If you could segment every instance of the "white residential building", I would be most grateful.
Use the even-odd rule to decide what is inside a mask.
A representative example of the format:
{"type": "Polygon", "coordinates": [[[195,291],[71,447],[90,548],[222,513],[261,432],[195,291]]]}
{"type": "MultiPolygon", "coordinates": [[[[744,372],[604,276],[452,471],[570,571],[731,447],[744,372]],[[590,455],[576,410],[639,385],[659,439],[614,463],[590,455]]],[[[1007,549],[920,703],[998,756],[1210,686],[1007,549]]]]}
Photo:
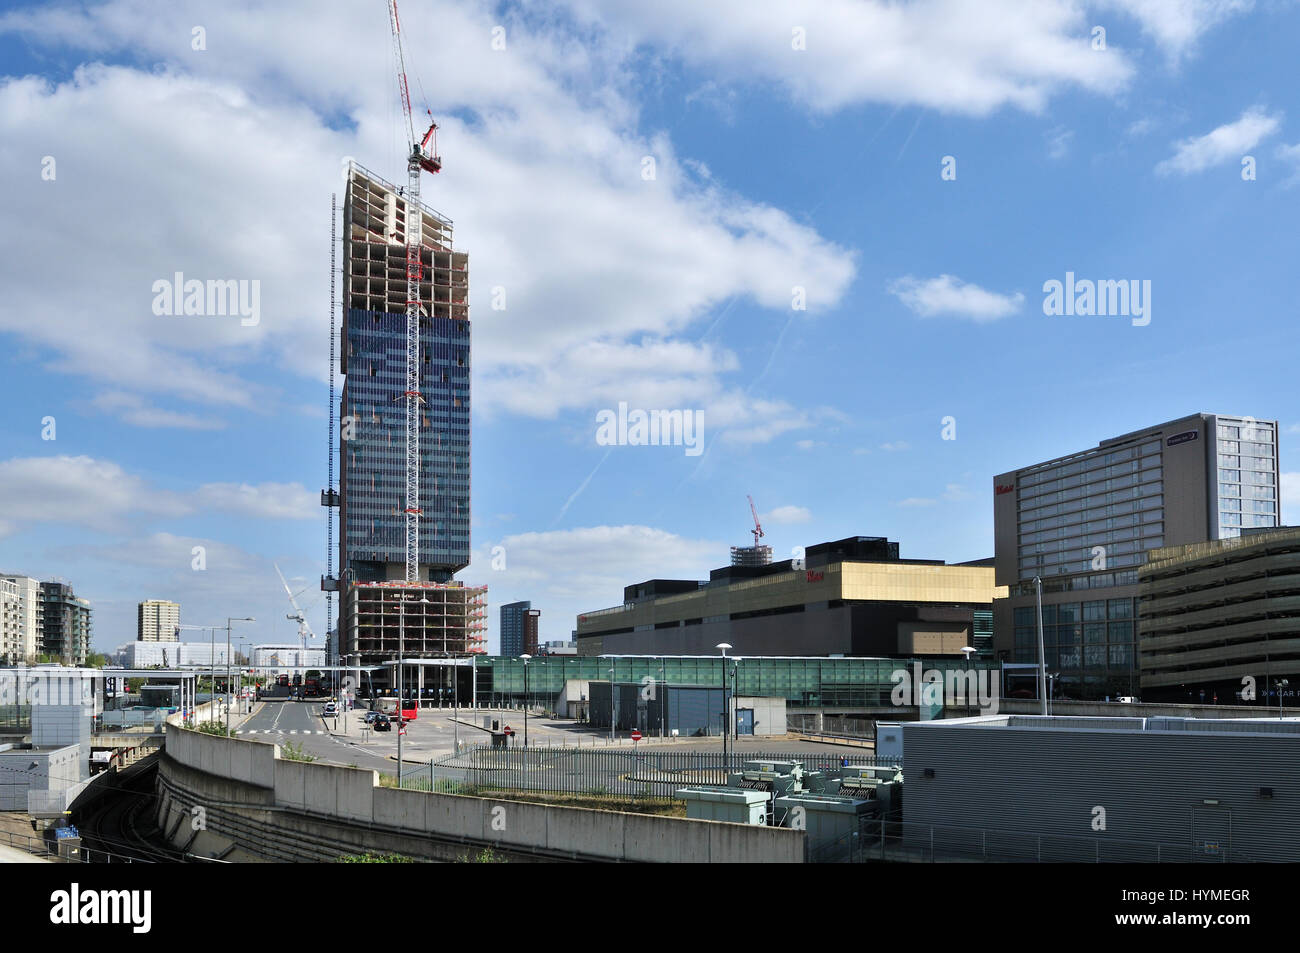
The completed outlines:
{"type": "Polygon", "coordinates": [[[17,574],[0,574],[0,586],[3,590],[0,599],[4,606],[3,612],[4,620],[0,625],[0,659],[10,664],[33,663],[40,651],[44,612],[44,603],[40,581],[34,578],[17,574]]]}
{"type": "Polygon", "coordinates": [[[138,642],[179,642],[180,604],[165,600],[147,600],[138,603],[138,642]]]}

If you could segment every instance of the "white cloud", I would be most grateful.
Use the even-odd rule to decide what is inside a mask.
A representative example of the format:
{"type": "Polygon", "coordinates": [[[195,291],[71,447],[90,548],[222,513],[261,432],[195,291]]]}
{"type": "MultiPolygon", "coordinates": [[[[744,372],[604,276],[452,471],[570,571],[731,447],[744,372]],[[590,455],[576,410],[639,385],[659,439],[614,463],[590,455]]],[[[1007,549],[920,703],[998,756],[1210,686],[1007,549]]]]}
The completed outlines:
{"type": "Polygon", "coordinates": [[[1261,107],[1251,107],[1236,121],[1222,125],[1202,136],[1184,139],[1175,144],[1175,154],[1156,165],[1155,170],[1158,175],[1182,174],[1188,175],[1228,162],[1237,161],[1280,127],[1281,114],[1270,115],[1261,107]]]}
{"type": "MultiPolygon", "coordinates": [[[[90,599],[94,613],[94,645],[100,650],[111,650],[136,637],[136,603],[143,598],[165,598],[180,602],[182,624],[223,625],[227,615],[254,616],[256,623],[235,625],[232,639],[267,643],[297,641],[297,626],[285,618],[291,607],[270,559],[217,539],[157,532],[104,544],[58,547],[49,555],[72,580],[78,595],[90,599]],[[203,569],[195,569],[195,548],[201,548],[203,569]]],[[[322,601],[313,568],[299,574],[290,562],[279,559],[293,591],[308,590],[297,597],[318,637],[323,637],[326,628],[322,601]]],[[[182,630],[182,641],[207,642],[210,637],[206,632],[182,630]]],[[[26,570],[40,574],[39,566],[26,570]]]]}
{"type": "Polygon", "coordinates": [[[910,445],[907,441],[898,441],[882,443],[879,449],[889,452],[898,452],[910,449],[910,445]]]}
{"type": "Polygon", "coordinates": [[[964,282],[951,275],[943,274],[935,278],[923,279],[907,276],[892,281],[887,290],[921,318],[944,315],[970,319],[980,323],[999,319],[1017,312],[1024,303],[1024,295],[1019,292],[1009,295],[988,291],[974,284],[964,282]]]}
{"type": "Polygon", "coordinates": [[[807,508],[793,505],[783,505],[775,508],[769,512],[762,515],[761,520],[777,525],[789,525],[811,522],[812,514],[807,508]]]}
{"type": "Polygon", "coordinates": [[[1291,173],[1283,182],[1283,187],[1291,187],[1300,183],[1300,143],[1292,145],[1279,145],[1275,153],[1276,157],[1291,168],[1291,173]]]}
{"type": "Polygon", "coordinates": [[[1204,34],[1214,27],[1232,17],[1253,9],[1253,0],[1101,0],[1097,5],[1099,9],[1108,10],[1131,17],[1139,22],[1144,33],[1154,38],[1171,59],[1176,60],[1189,53],[1204,34]]]}
{"type": "Polygon", "coordinates": [[[969,500],[974,498],[974,494],[967,490],[963,485],[955,483],[950,483],[945,486],[945,490],[942,496],[944,500],[951,502],[959,502],[969,500]]]}
{"type": "Polygon", "coordinates": [[[180,495],[159,489],[114,463],[85,456],[51,456],[9,459],[0,463],[0,498],[6,501],[6,518],[13,524],[54,523],[85,526],[102,532],[123,528],[129,518],[164,518],[184,515],[190,509],[180,495]]]}
{"type": "MultiPolygon", "coordinates": [[[[326,285],[320,268],[329,192],[339,187],[340,158],[348,154],[392,179],[400,172],[386,19],[369,6],[284,3],[269,9],[241,1],[214,7],[184,1],[151,11],[126,0],[111,0],[87,10],[34,10],[0,16],[0,33],[17,32],[36,46],[65,43],[99,57],[123,53],[163,64],[156,70],[87,66],[56,87],[31,78],[0,82],[0,175],[33,187],[13,190],[10,215],[50,225],[34,238],[9,231],[0,241],[8,266],[31,279],[13,286],[0,326],[51,351],[56,369],[92,376],[120,393],[149,392],[217,406],[274,409],[278,393],[250,382],[249,371],[269,364],[320,380],[326,375],[326,285]],[[247,328],[236,318],[169,318],[152,315],[152,283],[180,271],[188,277],[260,279],[262,320],[247,328]],[[70,280],[61,263],[62,237],[97,221],[115,253],[82,261],[70,280]],[[32,323],[18,317],[44,308],[43,288],[60,287],[59,320],[32,323]],[[30,155],[57,159],[57,180],[43,183],[30,155]],[[142,196],[149,214],[125,220],[121,196],[142,196]],[[210,49],[196,54],[188,43],[193,23],[205,24],[210,49]]],[[[804,287],[810,312],[836,305],[856,273],[852,254],[786,213],[728,190],[695,161],[678,157],[668,137],[640,132],[623,42],[590,43],[553,18],[510,24],[508,53],[492,52],[490,11],[440,1],[409,15],[407,49],[431,51],[418,60],[440,124],[445,171],[426,188],[425,200],[457,221],[456,242],[471,254],[477,396],[493,395],[481,408],[543,416],[584,405],[582,393],[612,393],[616,382],[598,357],[637,365],[629,384],[648,400],[713,400],[728,396],[718,376],[736,369],[735,356],[675,339],[722,300],[736,298],[788,313],[792,286],[804,287]],[[640,176],[646,154],[657,160],[654,180],[640,176]],[[492,310],[496,288],[505,292],[505,310],[492,310]]],[[[110,408],[146,425],[195,426],[189,418],[116,396],[110,408]]]]}
{"type": "Polygon", "coordinates": [[[1060,127],[1054,127],[1047,135],[1048,152],[1049,158],[1056,160],[1062,159],[1067,155],[1074,136],[1074,131],[1060,127]]]}
{"type": "Polygon", "coordinates": [[[903,507],[928,507],[936,505],[941,501],[948,502],[963,502],[974,498],[974,495],[961,484],[951,483],[945,485],[944,491],[938,498],[930,497],[910,497],[899,501],[897,505],[903,507]]]}
{"type": "Polygon", "coordinates": [[[950,113],[984,115],[1004,106],[1038,112],[1052,95],[1072,87],[1107,95],[1123,89],[1134,72],[1126,55],[1114,48],[1101,55],[1089,46],[1090,22],[1079,4],[1065,0],[984,0],[976,5],[962,0],[926,0],[905,4],[871,0],[824,0],[814,5],[785,0],[663,0],[654,4],[610,4],[594,0],[569,0],[569,5],[593,29],[633,45],[649,45],[731,83],[751,83],[756,77],[784,88],[790,97],[813,110],[828,111],[866,102],[927,107],[950,113]],[[796,29],[803,30],[806,49],[793,49],[796,29]]]}
{"type": "Polygon", "coordinates": [[[17,457],[0,463],[0,498],[6,501],[8,521],[13,525],[58,524],[81,526],[104,532],[119,532],[144,522],[178,518],[209,511],[269,519],[310,519],[316,517],[318,499],[299,484],[266,483],[257,485],[220,483],[205,484],[191,493],[162,489],[113,462],[84,456],[17,457]]]}
{"type": "Polygon", "coordinates": [[[1280,500],[1281,512],[1279,521],[1286,525],[1296,525],[1295,511],[1300,508],[1300,472],[1282,472],[1280,476],[1280,500]]]}
{"type": "Polygon", "coordinates": [[[265,519],[313,519],[319,514],[319,496],[309,491],[300,484],[263,483],[258,485],[226,483],[210,483],[200,487],[194,497],[195,505],[200,508],[265,519]]]}
{"type": "Polygon", "coordinates": [[[490,609],[488,613],[491,643],[498,646],[498,606],[519,599],[529,599],[534,607],[542,610],[540,626],[543,639],[568,639],[580,613],[621,604],[624,586],[652,578],[706,579],[710,569],[726,563],[730,555],[726,543],[688,538],[643,525],[581,527],[575,529],[516,534],[482,544],[476,549],[471,567],[460,575],[469,582],[489,585],[490,609]],[[493,546],[504,548],[506,568],[502,571],[491,571],[493,546]]]}
{"type": "Polygon", "coordinates": [[[1131,122],[1126,129],[1126,135],[1134,138],[1138,138],[1145,135],[1150,132],[1154,124],[1151,118],[1147,117],[1131,122]]]}
{"type": "Polygon", "coordinates": [[[91,400],[91,405],[97,409],[114,414],[127,423],[144,428],[173,428],[199,430],[221,429],[225,424],[221,421],[197,416],[181,412],[161,409],[150,404],[138,395],[121,392],[105,392],[91,400]]]}

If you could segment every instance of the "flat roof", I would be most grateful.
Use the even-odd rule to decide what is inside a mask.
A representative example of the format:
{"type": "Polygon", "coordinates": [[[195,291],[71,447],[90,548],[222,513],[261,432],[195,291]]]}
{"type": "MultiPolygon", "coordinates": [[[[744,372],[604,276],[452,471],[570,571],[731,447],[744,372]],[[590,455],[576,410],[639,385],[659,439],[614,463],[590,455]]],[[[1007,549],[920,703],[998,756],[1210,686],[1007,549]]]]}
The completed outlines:
{"type": "Polygon", "coordinates": [[[1277,734],[1300,737],[1300,718],[1247,718],[1209,719],[1163,716],[1148,717],[996,714],[961,718],[899,723],[905,728],[931,728],[958,727],[971,730],[1005,728],[1040,732],[1063,731],[1085,731],[1138,733],[1143,732],[1214,734],[1277,734]]]}

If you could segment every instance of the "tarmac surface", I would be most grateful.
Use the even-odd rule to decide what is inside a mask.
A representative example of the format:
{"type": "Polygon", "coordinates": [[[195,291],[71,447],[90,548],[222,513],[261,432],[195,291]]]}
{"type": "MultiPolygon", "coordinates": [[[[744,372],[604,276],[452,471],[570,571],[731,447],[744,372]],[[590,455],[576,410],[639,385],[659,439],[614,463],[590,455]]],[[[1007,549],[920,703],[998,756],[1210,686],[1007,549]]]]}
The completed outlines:
{"type": "MultiPolygon", "coordinates": [[[[364,725],[365,708],[327,719],[322,713],[326,698],[300,701],[264,701],[257,704],[252,715],[232,731],[241,739],[282,745],[288,742],[323,761],[396,773],[397,729],[377,733],[364,725]]],[[[524,745],[524,713],[518,710],[460,709],[458,715],[450,709],[425,708],[409,723],[402,741],[402,757],[408,768],[454,755],[458,741],[462,748],[491,742],[491,732],[481,726],[486,717],[512,729],[511,748],[524,745]]],[[[645,738],[635,744],[625,733],[611,743],[608,732],[571,721],[530,715],[527,720],[527,746],[534,748],[578,747],[583,749],[641,751],[666,750],[713,751],[722,749],[720,738],[645,738]]],[[[768,752],[845,751],[841,746],[780,737],[743,737],[729,742],[739,753],[747,749],[768,752]]]]}

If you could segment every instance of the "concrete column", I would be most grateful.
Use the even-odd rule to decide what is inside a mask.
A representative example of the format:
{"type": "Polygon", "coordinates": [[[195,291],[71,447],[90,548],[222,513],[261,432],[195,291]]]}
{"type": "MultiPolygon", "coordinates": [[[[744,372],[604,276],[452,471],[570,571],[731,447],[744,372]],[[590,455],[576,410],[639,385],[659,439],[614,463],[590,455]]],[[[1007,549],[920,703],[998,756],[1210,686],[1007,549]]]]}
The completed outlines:
{"type": "Polygon", "coordinates": [[[425,666],[421,665],[418,668],[418,686],[419,694],[417,704],[417,708],[424,708],[424,702],[425,672],[425,666]]]}

